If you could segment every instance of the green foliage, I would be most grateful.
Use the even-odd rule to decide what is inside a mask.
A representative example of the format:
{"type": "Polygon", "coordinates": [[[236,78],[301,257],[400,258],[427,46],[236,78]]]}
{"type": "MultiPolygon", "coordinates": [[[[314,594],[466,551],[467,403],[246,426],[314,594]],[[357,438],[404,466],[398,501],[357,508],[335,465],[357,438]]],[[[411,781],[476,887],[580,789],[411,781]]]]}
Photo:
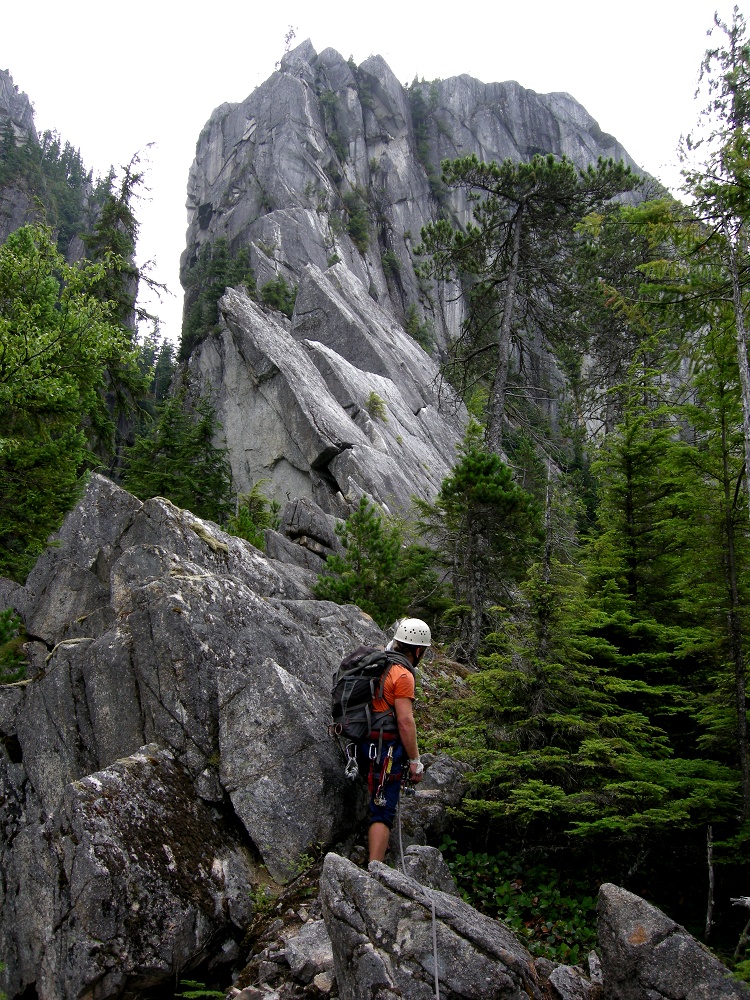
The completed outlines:
{"type": "Polygon", "coordinates": [[[387,249],[381,253],[381,261],[386,277],[393,281],[397,281],[400,275],[401,264],[398,258],[394,251],[387,249]]]}
{"type": "Polygon", "coordinates": [[[292,318],[297,292],[297,288],[288,284],[281,274],[276,278],[271,280],[261,288],[261,301],[266,305],[281,312],[289,318],[292,318]]]}
{"type": "Polygon", "coordinates": [[[434,329],[430,320],[426,319],[420,322],[418,311],[416,306],[413,302],[407,309],[405,319],[405,330],[425,351],[429,352],[434,346],[434,329]]]}
{"type": "Polygon", "coordinates": [[[215,1000],[224,1000],[226,992],[207,988],[205,984],[197,981],[189,980],[180,980],[180,984],[181,992],[177,992],[175,996],[186,998],[186,1000],[201,1000],[201,998],[215,998],[215,1000]]]}
{"type": "Polygon", "coordinates": [[[255,280],[250,263],[250,256],[248,248],[242,248],[235,253],[231,252],[225,237],[219,237],[212,243],[205,243],[187,270],[184,280],[186,301],[179,354],[179,360],[186,360],[199,343],[218,329],[218,303],[226,288],[243,286],[252,299],[256,294],[255,280]]]}
{"type": "Polygon", "coordinates": [[[443,163],[443,182],[450,187],[464,189],[473,207],[473,220],[465,229],[455,228],[444,218],[421,229],[422,242],[414,253],[431,258],[418,269],[423,277],[443,279],[455,276],[464,282],[470,312],[461,335],[452,343],[448,377],[465,396],[479,380],[488,383],[487,441],[491,450],[499,451],[504,419],[511,344],[534,332],[554,341],[570,300],[573,263],[578,243],[576,225],[616,195],[632,189],[637,182],[623,162],[602,161],[581,171],[565,158],[550,156],[535,155],[529,163],[510,161],[482,163],[474,155],[443,163]]]}
{"type": "Polygon", "coordinates": [[[468,851],[464,854],[447,855],[448,865],[465,900],[480,911],[506,924],[518,937],[532,954],[563,964],[578,965],[590,950],[596,946],[596,893],[593,887],[578,880],[562,879],[555,870],[541,864],[529,865],[506,852],[490,855],[486,853],[468,851]]]}
{"type": "Polygon", "coordinates": [[[136,438],[134,445],[125,451],[124,486],[142,500],[157,496],[165,497],[177,506],[191,511],[198,516],[223,524],[232,511],[232,483],[226,448],[217,448],[213,441],[221,426],[216,423],[214,407],[206,395],[191,403],[184,385],[175,395],[168,397],[158,410],[158,417],[147,434],[136,438]]]}
{"type": "Polygon", "coordinates": [[[262,486],[269,481],[262,479],[255,483],[248,494],[238,494],[236,511],[227,521],[227,531],[231,534],[244,538],[261,551],[265,551],[265,529],[277,530],[279,526],[279,514],[282,507],[277,500],[270,500],[262,491],[262,486]]]}
{"type": "Polygon", "coordinates": [[[431,568],[434,557],[432,552],[421,545],[406,542],[403,529],[396,523],[390,522],[363,496],[356,510],[337,530],[346,554],[329,556],[314,591],[317,598],[343,604],[356,604],[370,615],[382,627],[386,627],[398,618],[417,611],[425,600],[437,590],[437,582],[431,568]]]}
{"type": "MultiPolygon", "coordinates": [[[[145,273],[136,266],[134,258],[139,226],[132,207],[132,202],[136,192],[143,182],[143,173],[137,169],[138,161],[137,155],[123,170],[119,188],[115,189],[115,173],[111,170],[106,182],[106,193],[93,230],[83,236],[88,256],[93,260],[106,262],[105,278],[97,290],[102,298],[112,303],[114,316],[124,326],[134,326],[134,322],[139,279],[146,277],[145,273]]],[[[151,318],[143,314],[138,318],[151,318]]]]}
{"type": "Polygon", "coordinates": [[[104,397],[112,382],[109,374],[116,362],[121,376],[134,386],[141,382],[130,334],[116,321],[112,306],[97,293],[107,273],[103,263],[68,265],[56,249],[48,228],[28,225],[12,234],[0,249],[0,485],[0,573],[22,581],[50,535],[79,497],[85,467],[95,464],[90,447],[96,439],[112,445],[114,427],[104,397]]]}
{"type": "Polygon", "coordinates": [[[45,131],[39,144],[29,139],[18,145],[11,120],[7,118],[0,132],[0,187],[16,184],[22,185],[31,195],[40,199],[46,222],[55,233],[57,249],[65,256],[73,239],[84,235],[90,228],[90,212],[100,206],[105,192],[105,183],[93,188],[91,172],[86,170],[79,152],[68,142],[64,143],[56,132],[45,131]]]}
{"type": "Polygon", "coordinates": [[[0,611],[0,684],[11,683],[23,679],[26,675],[26,659],[19,650],[25,639],[20,621],[11,608],[0,611]]]}
{"type": "Polygon", "coordinates": [[[366,192],[359,188],[355,188],[342,196],[347,217],[347,231],[358,250],[363,255],[367,252],[369,245],[369,210],[366,192]]]}
{"type": "Polygon", "coordinates": [[[378,419],[385,423],[388,421],[387,410],[385,402],[376,391],[372,390],[369,395],[366,405],[367,412],[372,419],[378,419]]]}
{"type": "Polygon", "coordinates": [[[479,428],[475,423],[470,428],[457,464],[443,483],[434,503],[416,500],[423,531],[437,547],[445,564],[450,568],[457,614],[460,623],[459,650],[473,663],[476,659],[484,620],[488,610],[524,574],[540,535],[539,509],[534,499],[514,482],[511,471],[497,455],[485,451],[478,442],[479,428]]]}
{"type": "Polygon", "coordinates": [[[438,128],[436,114],[439,96],[436,86],[428,85],[425,98],[426,85],[415,78],[408,91],[417,156],[426,173],[432,195],[439,203],[445,197],[446,189],[432,161],[430,149],[431,130],[438,128]]]}

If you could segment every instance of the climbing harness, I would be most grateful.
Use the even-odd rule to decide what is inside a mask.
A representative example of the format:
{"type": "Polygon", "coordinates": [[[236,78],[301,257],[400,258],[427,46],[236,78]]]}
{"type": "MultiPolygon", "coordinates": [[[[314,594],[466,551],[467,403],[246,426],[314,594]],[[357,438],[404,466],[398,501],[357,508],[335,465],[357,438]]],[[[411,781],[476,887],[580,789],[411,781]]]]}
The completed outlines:
{"type": "MultiPolygon", "coordinates": [[[[388,749],[383,759],[380,770],[379,781],[376,788],[373,789],[375,783],[374,766],[371,765],[369,776],[369,789],[370,793],[373,797],[374,804],[381,807],[386,805],[386,801],[384,788],[390,777],[393,766],[393,754],[394,748],[392,744],[388,749]]],[[[376,744],[371,744],[369,756],[371,761],[376,762],[379,756],[379,751],[376,744]],[[375,752],[373,757],[373,749],[375,752]]]]}

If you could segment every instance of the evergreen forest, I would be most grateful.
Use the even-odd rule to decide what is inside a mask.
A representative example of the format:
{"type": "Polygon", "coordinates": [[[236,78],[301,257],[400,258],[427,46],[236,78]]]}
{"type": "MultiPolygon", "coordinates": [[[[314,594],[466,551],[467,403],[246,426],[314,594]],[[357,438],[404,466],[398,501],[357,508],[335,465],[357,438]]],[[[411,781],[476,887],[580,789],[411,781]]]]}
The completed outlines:
{"type": "MultiPolygon", "coordinates": [[[[344,554],[330,558],[316,588],[319,598],[360,605],[384,628],[406,612],[433,622],[439,668],[425,671],[417,717],[423,751],[446,751],[472,765],[470,794],[456,810],[442,848],[467,899],[508,922],[534,952],[574,964],[594,942],[596,886],[614,881],[663,907],[750,981],[743,915],[729,900],[750,893],[750,741],[746,685],[750,640],[750,238],[750,38],[738,10],[729,24],[717,20],[702,67],[703,113],[682,148],[684,187],[680,201],[620,163],[602,162],[583,171],[564,158],[536,155],[528,162],[483,163],[472,156],[444,163],[436,191],[462,190],[474,210],[472,224],[459,230],[444,217],[423,229],[415,257],[424,282],[459,281],[468,317],[442,360],[443,377],[464,399],[471,419],[454,465],[433,502],[415,502],[409,515],[389,516],[363,499],[340,529],[344,554]],[[540,342],[554,360],[554,378],[541,385],[529,357],[540,342]]],[[[0,249],[0,574],[21,582],[96,468],[142,499],[162,495],[260,546],[279,513],[259,485],[238,497],[210,395],[196,396],[153,318],[138,314],[138,286],[149,278],[133,264],[138,227],[134,205],[142,178],[137,161],[95,185],[72,147],[49,135],[39,147],[17,147],[11,131],[0,136],[0,183],[19,176],[45,193],[45,218],[12,234],[0,249]],[[77,236],[85,254],[71,263],[66,253],[77,236]]],[[[217,321],[217,300],[230,283],[257,294],[248,258],[217,242],[192,263],[181,360],[217,321]]],[[[22,677],[19,622],[0,607],[0,680],[22,677]]],[[[259,292],[264,305],[291,314],[295,289],[273,283],[259,292]]]]}

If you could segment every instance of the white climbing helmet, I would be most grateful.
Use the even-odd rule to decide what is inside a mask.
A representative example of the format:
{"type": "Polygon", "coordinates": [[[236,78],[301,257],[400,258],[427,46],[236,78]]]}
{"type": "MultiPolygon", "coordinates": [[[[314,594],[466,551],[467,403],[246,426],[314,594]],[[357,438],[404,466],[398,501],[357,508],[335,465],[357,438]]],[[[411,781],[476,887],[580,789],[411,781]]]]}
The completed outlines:
{"type": "Polygon", "coordinates": [[[431,643],[431,632],[429,627],[424,621],[414,618],[408,618],[402,620],[398,625],[395,634],[394,639],[399,642],[411,645],[418,646],[430,647],[431,643]]]}

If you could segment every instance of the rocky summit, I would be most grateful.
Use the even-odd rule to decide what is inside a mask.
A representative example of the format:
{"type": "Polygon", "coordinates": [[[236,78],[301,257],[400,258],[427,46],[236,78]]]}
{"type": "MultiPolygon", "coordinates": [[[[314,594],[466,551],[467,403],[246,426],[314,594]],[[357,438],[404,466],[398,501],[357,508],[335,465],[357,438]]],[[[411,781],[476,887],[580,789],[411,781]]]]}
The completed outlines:
{"type": "MultiPolygon", "coordinates": [[[[332,514],[341,514],[362,492],[389,508],[408,507],[411,494],[433,497],[452,462],[466,423],[466,410],[440,378],[439,361],[446,342],[458,332],[464,315],[460,290],[449,282],[437,287],[418,274],[416,252],[422,226],[441,217],[465,224],[471,211],[463,193],[445,189],[440,179],[440,160],[474,153],[482,160],[527,159],[539,152],[565,155],[582,167],[607,156],[633,164],[626,151],[568,94],[537,95],[514,82],[485,84],[466,76],[403,87],[379,55],[357,67],[330,48],[318,54],[308,40],[283,57],[278,70],[242,103],[219,106],[201,133],[189,177],[187,246],[182,259],[186,330],[200,304],[200,256],[223,240],[231,255],[247,254],[261,298],[268,283],[283,280],[297,297],[283,312],[255,304],[238,288],[220,300],[216,325],[182,345],[195,384],[214,398],[237,487],[246,492],[261,478],[278,500],[307,495],[332,514]]],[[[534,345],[524,363],[537,386],[555,386],[560,380],[550,354],[534,345]]],[[[553,416],[555,392],[540,392],[540,404],[553,416]]]]}
{"type": "Polygon", "coordinates": [[[200,248],[222,236],[232,248],[248,247],[259,286],[280,275],[296,285],[309,263],[323,271],[338,258],[389,315],[403,323],[411,307],[420,322],[428,320],[439,343],[458,329],[463,307],[449,288],[443,297],[434,297],[415,272],[413,252],[419,242],[421,228],[442,214],[462,222],[470,216],[461,195],[444,190],[440,182],[440,160],[473,154],[485,161],[529,160],[535,153],[565,155],[581,168],[604,156],[636,165],[614,137],[605,133],[581,105],[565,93],[539,95],[513,82],[485,84],[466,75],[403,87],[381,56],[374,56],[357,66],[329,48],[318,54],[308,39],[283,57],[278,70],[243,102],[217,107],[201,133],[188,180],[188,231],[182,269],[189,309],[192,295],[188,279],[200,248]]]}

